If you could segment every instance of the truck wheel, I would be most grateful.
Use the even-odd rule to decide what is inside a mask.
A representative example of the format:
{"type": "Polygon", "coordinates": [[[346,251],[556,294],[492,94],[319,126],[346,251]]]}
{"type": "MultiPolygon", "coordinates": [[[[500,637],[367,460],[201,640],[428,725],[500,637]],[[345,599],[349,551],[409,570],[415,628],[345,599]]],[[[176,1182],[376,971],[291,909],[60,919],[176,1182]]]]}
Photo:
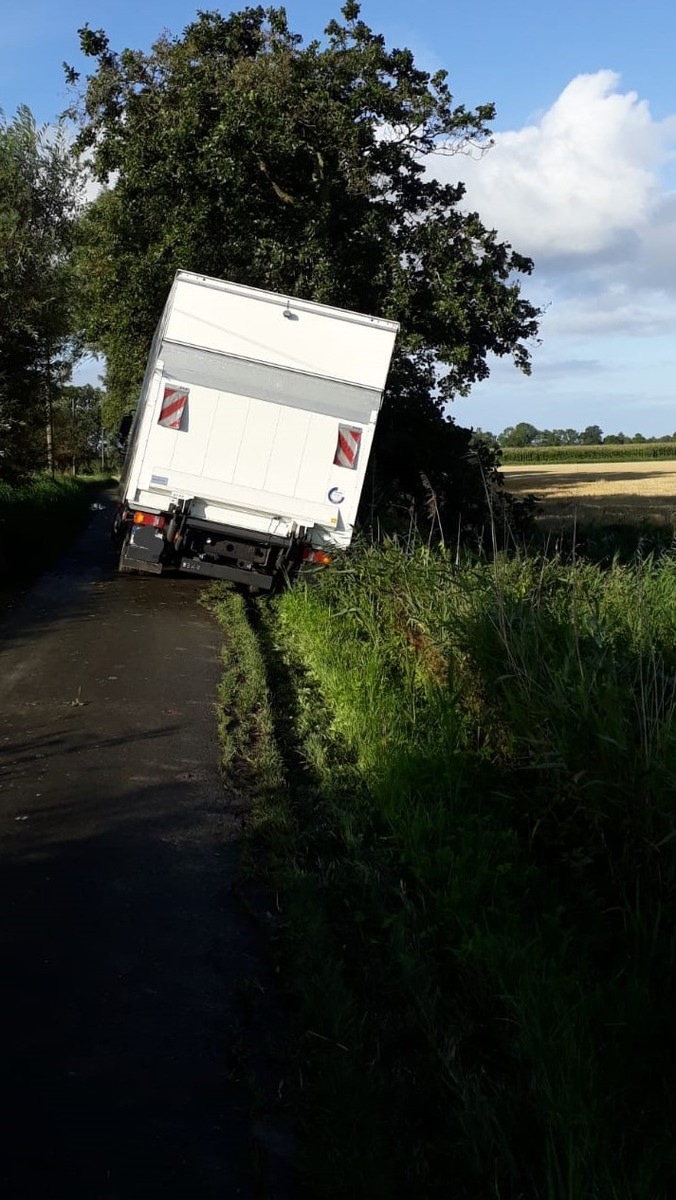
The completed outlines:
{"type": "Polygon", "coordinates": [[[124,536],[124,522],[122,518],[122,510],[120,505],[116,511],[111,530],[111,538],[114,546],[117,548],[121,547],[124,536]]]}

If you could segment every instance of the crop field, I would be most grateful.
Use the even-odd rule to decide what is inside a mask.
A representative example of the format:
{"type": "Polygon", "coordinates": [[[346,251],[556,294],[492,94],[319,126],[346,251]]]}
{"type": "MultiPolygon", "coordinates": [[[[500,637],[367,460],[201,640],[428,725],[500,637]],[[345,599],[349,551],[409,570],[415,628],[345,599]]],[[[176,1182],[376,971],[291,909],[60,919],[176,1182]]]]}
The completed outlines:
{"type": "Polygon", "coordinates": [[[656,442],[586,445],[503,447],[503,463],[511,465],[529,465],[589,463],[610,462],[667,461],[676,462],[676,442],[672,441],[656,442]]]}
{"type": "Polygon", "coordinates": [[[676,520],[676,461],[641,460],[622,462],[567,463],[524,465],[507,465],[502,467],[507,490],[521,498],[533,493],[538,500],[540,518],[547,523],[564,520],[594,521],[606,524],[635,524],[642,521],[671,526],[676,520]]]}

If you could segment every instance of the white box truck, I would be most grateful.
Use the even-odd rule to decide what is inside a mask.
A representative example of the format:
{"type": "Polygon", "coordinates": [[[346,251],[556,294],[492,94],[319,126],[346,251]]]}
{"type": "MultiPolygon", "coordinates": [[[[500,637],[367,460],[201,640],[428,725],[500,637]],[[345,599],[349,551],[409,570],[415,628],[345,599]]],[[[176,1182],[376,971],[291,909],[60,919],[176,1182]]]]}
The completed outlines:
{"type": "Polygon", "coordinates": [[[278,573],[303,561],[320,563],[350,543],[398,327],[397,323],[181,271],[177,273],[151,347],[138,405],[129,433],[115,532],[121,544],[120,570],[159,573],[168,569],[230,580],[258,589],[269,589],[278,573]]]}

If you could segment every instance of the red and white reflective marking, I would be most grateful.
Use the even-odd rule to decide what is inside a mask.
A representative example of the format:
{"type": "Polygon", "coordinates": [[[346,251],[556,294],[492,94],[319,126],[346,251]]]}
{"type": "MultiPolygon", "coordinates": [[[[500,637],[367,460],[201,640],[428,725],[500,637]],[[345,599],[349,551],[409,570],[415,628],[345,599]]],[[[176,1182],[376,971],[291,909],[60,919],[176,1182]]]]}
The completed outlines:
{"type": "Polygon", "coordinates": [[[158,422],[161,426],[173,429],[179,429],[190,389],[165,386],[161,411],[158,422]]]}
{"type": "Polygon", "coordinates": [[[334,464],[351,469],[356,469],[359,447],[362,433],[362,429],[340,425],[339,430],[338,442],[334,459],[334,464]]]}

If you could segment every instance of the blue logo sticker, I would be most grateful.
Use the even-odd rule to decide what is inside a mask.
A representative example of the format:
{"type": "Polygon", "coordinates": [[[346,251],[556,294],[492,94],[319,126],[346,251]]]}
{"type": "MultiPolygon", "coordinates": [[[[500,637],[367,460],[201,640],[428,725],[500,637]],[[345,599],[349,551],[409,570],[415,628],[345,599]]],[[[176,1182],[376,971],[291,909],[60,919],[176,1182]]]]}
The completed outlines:
{"type": "Polygon", "coordinates": [[[333,487],[328,494],[328,499],[332,504],[339,505],[343,503],[345,499],[343,492],[337,487],[333,487]]]}

